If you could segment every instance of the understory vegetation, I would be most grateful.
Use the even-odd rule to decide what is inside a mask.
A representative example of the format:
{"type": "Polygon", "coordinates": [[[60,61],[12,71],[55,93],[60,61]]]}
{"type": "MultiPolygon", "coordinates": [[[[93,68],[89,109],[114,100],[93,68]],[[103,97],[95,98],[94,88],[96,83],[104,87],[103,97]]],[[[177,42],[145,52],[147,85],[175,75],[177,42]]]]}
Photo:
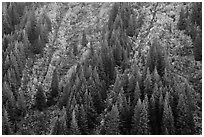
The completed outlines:
{"type": "Polygon", "coordinates": [[[202,135],[202,3],[178,3],[174,2],[166,3],[147,3],[143,2],[131,3],[61,3],[42,3],[2,2],[2,134],[17,135],[137,135],[202,135]]]}

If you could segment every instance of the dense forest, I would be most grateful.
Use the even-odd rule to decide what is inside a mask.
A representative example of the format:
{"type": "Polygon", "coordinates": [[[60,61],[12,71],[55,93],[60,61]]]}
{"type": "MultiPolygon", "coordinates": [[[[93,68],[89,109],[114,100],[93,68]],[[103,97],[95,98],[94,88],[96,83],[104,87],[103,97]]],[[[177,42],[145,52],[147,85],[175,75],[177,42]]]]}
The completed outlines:
{"type": "Polygon", "coordinates": [[[19,135],[196,135],[202,135],[202,3],[173,2],[159,3],[144,2],[120,3],[65,3],[59,2],[55,3],[19,2],[2,2],[2,134],[19,135]]]}

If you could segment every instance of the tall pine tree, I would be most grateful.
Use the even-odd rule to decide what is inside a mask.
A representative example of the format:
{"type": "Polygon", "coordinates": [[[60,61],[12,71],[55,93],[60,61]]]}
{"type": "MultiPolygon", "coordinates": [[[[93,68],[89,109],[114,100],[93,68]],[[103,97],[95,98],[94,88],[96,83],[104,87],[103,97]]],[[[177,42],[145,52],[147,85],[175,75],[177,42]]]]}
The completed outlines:
{"type": "Polygon", "coordinates": [[[105,134],[108,135],[118,135],[119,133],[119,112],[117,106],[118,105],[114,105],[113,104],[112,109],[107,115],[105,119],[104,127],[105,129],[105,134]]]}
{"type": "Polygon", "coordinates": [[[149,135],[150,133],[149,126],[148,122],[149,123],[147,108],[148,106],[145,105],[148,103],[143,102],[142,104],[140,98],[137,103],[137,106],[135,107],[133,119],[132,132],[131,132],[132,134],[141,135],[149,135]]]}
{"type": "Polygon", "coordinates": [[[174,120],[171,107],[169,103],[169,94],[170,93],[166,92],[164,103],[164,109],[162,122],[163,126],[162,125],[163,134],[165,134],[174,135],[175,133],[174,120]]]}

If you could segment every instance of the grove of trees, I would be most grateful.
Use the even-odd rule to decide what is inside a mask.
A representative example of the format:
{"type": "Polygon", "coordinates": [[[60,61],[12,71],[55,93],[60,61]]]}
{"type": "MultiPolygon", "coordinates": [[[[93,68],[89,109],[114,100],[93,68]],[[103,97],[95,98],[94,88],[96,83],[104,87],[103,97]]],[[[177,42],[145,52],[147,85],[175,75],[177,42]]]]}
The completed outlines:
{"type": "Polygon", "coordinates": [[[47,3],[29,2],[2,2],[2,135],[9,135],[202,135],[202,2],[166,2],[162,3],[140,2],[93,3],[75,2],[70,3],[56,2],[47,3]]]}

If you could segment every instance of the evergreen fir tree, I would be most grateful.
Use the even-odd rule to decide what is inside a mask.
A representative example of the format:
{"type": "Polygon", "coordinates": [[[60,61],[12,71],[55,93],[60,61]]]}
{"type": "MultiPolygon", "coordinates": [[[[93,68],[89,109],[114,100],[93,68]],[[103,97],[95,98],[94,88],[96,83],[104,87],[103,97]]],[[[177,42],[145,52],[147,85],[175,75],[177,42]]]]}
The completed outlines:
{"type": "Polygon", "coordinates": [[[135,23],[134,18],[133,16],[135,15],[131,14],[130,17],[129,24],[127,30],[127,35],[131,37],[133,37],[135,35],[135,31],[134,28],[135,30],[134,25],[134,21],[135,23]]]}
{"type": "Polygon", "coordinates": [[[114,3],[114,5],[113,5],[109,15],[108,26],[109,31],[113,30],[112,29],[112,26],[114,23],[117,16],[119,7],[119,3],[114,3]]]}
{"type": "Polygon", "coordinates": [[[79,129],[76,117],[76,116],[75,112],[76,114],[75,110],[75,108],[72,112],[72,113],[71,128],[70,126],[71,130],[71,134],[74,135],[80,135],[81,133],[80,134],[80,129],[79,129]]]}
{"type": "Polygon", "coordinates": [[[17,108],[19,111],[19,116],[23,116],[24,117],[26,113],[26,109],[25,98],[23,92],[24,91],[20,91],[18,95],[17,102],[16,101],[17,108]]]}
{"type": "Polygon", "coordinates": [[[138,134],[141,135],[149,135],[150,134],[149,130],[150,132],[149,128],[149,124],[148,111],[148,102],[143,101],[142,108],[142,110],[140,114],[140,118],[139,125],[138,134]]]}
{"type": "Polygon", "coordinates": [[[174,135],[175,133],[174,120],[171,107],[169,103],[169,94],[167,91],[166,94],[164,102],[164,108],[163,117],[162,121],[163,121],[162,125],[163,133],[164,134],[174,135]]]}
{"type": "Polygon", "coordinates": [[[162,46],[160,44],[156,38],[153,43],[155,45],[156,49],[156,54],[157,52],[156,57],[156,65],[157,71],[161,78],[164,74],[165,72],[165,65],[166,67],[165,60],[165,54],[163,50],[164,50],[162,46]]]}
{"type": "Polygon", "coordinates": [[[156,108],[155,104],[156,106],[155,97],[153,94],[150,99],[150,106],[149,104],[150,112],[150,128],[151,134],[155,135],[156,133],[157,135],[157,127],[158,129],[157,124],[157,113],[156,108]]]}
{"type": "Polygon", "coordinates": [[[152,94],[152,89],[153,91],[152,86],[152,80],[149,69],[147,69],[146,80],[145,78],[144,84],[145,88],[145,92],[143,96],[144,97],[146,93],[148,96],[148,98],[150,98],[152,94]]]}
{"type": "Polygon", "coordinates": [[[142,13],[138,16],[137,20],[136,25],[137,23],[136,27],[138,31],[139,28],[140,30],[143,24],[144,24],[145,14],[146,13],[142,13]]]}
{"type": "Polygon", "coordinates": [[[53,72],[52,80],[51,84],[50,95],[48,96],[47,103],[48,107],[49,106],[53,105],[57,102],[53,99],[56,98],[58,96],[58,92],[59,88],[57,87],[59,86],[58,79],[58,75],[57,70],[56,68],[53,72]]]}
{"type": "Polygon", "coordinates": [[[140,100],[141,93],[140,89],[139,84],[137,81],[136,84],[134,92],[134,99],[133,106],[137,105],[137,102],[139,98],[140,100]]]}
{"type": "Polygon", "coordinates": [[[87,135],[88,133],[88,125],[87,114],[84,108],[83,104],[82,104],[79,109],[79,113],[78,124],[82,135],[87,135]]]}
{"type": "Polygon", "coordinates": [[[120,96],[120,100],[118,100],[118,102],[120,101],[119,107],[120,109],[120,128],[121,134],[125,134],[126,135],[130,134],[131,126],[132,117],[134,114],[131,109],[130,98],[125,96],[124,92],[121,88],[120,94],[121,98],[120,96]]]}
{"type": "Polygon", "coordinates": [[[153,84],[159,82],[160,78],[160,77],[156,68],[155,68],[153,77],[152,77],[154,82],[153,83],[153,84]]]}
{"type": "Polygon", "coordinates": [[[52,121],[51,126],[52,126],[51,130],[50,135],[60,135],[59,131],[60,125],[59,127],[60,124],[58,118],[59,117],[55,117],[52,121]]]}
{"type": "Polygon", "coordinates": [[[153,44],[151,45],[147,59],[147,67],[149,68],[150,74],[153,72],[156,66],[156,62],[157,58],[156,59],[157,55],[156,48],[156,44],[153,40],[153,44]]]}
{"type": "Polygon", "coordinates": [[[118,135],[119,133],[119,112],[117,106],[118,105],[114,105],[113,104],[112,109],[107,115],[105,119],[105,124],[104,122],[105,130],[105,134],[108,135],[118,135]]]}
{"type": "Polygon", "coordinates": [[[128,93],[134,93],[135,85],[136,87],[135,82],[136,84],[136,79],[135,75],[131,74],[129,77],[128,84],[128,88],[127,89],[128,93]]]}
{"type": "Polygon", "coordinates": [[[44,92],[41,85],[40,85],[37,87],[37,91],[35,95],[35,104],[36,108],[40,111],[44,111],[43,110],[46,106],[46,99],[44,93],[44,92]]]}
{"type": "Polygon", "coordinates": [[[153,134],[161,134],[161,130],[162,118],[163,114],[162,116],[163,110],[163,95],[162,95],[160,87],[159,88],[157,83],[155,83],[153,93],[151,99],[152,97],[152,102],[156,102],[154,104],[154,106],[151,106],[153,110],[153,112],[156,114],[153,116],[151,116],[152,120],[152,125],[154,129],[152,129],[153,131],[152,135],[153,134]]]}
{"type": "Polygon", "coordinates": [[[30,41],[31,45],[34,44],[35,40],[38,39],[39,35],[39,33],[40,33],[38,28],[37,27],[37,20],[35,14],[34,8],[32,8],[29,12],[28,18],[25,28],[26,31],[28,36],[28,40],[30,41]]]}
{"type": "Polygon", "coordinates": [[[193,42],[194,47],[193,51],[195,60],[198,61],[202,61],[202,31],[197,31],[196,37],[194,41],[193,42]]]}
{"type": "Polygon", "coordinates": [[[126,2],[125,2],[121,4],[121,17],[123,24],[123,29],[127,29],[129,24],[130,16],[130,7],[128,3],[126,2]]]}
{"type": "Polygon", "coordinates": [[[12,132],[9,120],[8,114],[5,108],[4,109],[4,105],[2,111],[3,109],[2,113],[3,111],[2,120],[2,134],[5,135],[11,135],[12,133],[12,132]]]}
{"type": "Polygon", "coordinates": [[[53,72],[52,80],[51,87],[51,94],[50,92],[51,96],[52,97],[54,98],[58,96],[58,86],[59,88],[58,75],[57,70],[56,68],[53,72]]]}
{"type": "Polygon", "coordinates": [[[187,26],[186,22],[185,18],[186,20],[185,14],[185,12],[182,6],[180,13],[179,20],[177,26],[179,30],[185,30],[187,26]]]}
{"type": "Polygon", "coordinates": [[[44,10],[41,15],[40,13],[40,16],[37,22],[37,28],[35,29],[40,29],[39,31],[42,41],[42,43],[48,43],[49,41],[48,37],[48,33],[52,30],[52,24],[50,19],[44,10]]]}
{"type": "Polygon", "coordinates": [[[60,111],[60,115],[57,116],[59,117],[56,117],[52,120],[51,125],[51,130],[50,134],[53,135],[65,135],[70,133],[67,131],[66,119],[67,115],[66,112],[66,108],[63,108],[61,112],[60,111]]]}
{"type": "Polygon", "coordinates": [[[135,107],[133,119],[132,132],[130,133],[140,135],[146,135],[150,134],[149,126],[148,122],[149,123],[147,108],[148,106],[145,105],[148,103],[143,102],[142,104],[140,98],[137,103],[137,106],[135,107]]]}
{"type": "Polygon", "coordinates": [[[184,135],[190,135],[194,134],[194,121],[192,116],[191,115],[192,112],[190,111],[189,110],[187,103],[186,104],[187,99],[185,95],[184,94],[180,94],[179,97],[178,106],[177,104],[178,118],[177,117],[176,122],[177,134],[184,135]]]}
{"type": "Polygon", "coordinates": [[[192,12],[190,16],[191,21],[193,24],[197,24],[198,25],[202,28],[202,3],[200,2],[193,2],[192,5],[192,12]]]}
{"type": "Polygon", "coordinates": [[[86,47],[88,43],[88,40],[86,39],[86,35],[85,31],[83,31],[82,38],[82,42],[81,43],[83,47],[86,47]]]}
{"type": "Polygon", "coordinates": [[[142,104],[140,99],[138,99],[137,104],[134,109],[134,113],[132,127],[131,134],[134,135],[138,135],[139,133],[139,127],[140,115],[142,108],[142,104]]]}

